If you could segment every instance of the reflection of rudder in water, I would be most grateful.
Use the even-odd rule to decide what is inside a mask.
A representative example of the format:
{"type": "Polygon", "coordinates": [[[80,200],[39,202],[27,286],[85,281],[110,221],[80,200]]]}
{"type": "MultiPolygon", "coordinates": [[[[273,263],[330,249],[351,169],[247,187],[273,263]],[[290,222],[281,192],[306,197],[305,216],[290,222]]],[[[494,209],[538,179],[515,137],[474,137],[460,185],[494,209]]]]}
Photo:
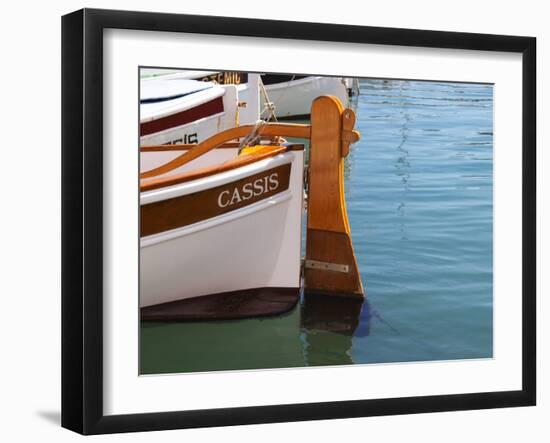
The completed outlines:
{"type": "Polygon", "coordinates": [[[368,335],[369,331],[368,322],[368,303],[360,300],[319,295],[319,294],[305,296],[302,304],[301,315],[301,324],[304,342],[304,357],[307,365],[313,366],[325,364],[350,364],[354,363],[351,356],[352,338],[358,331],[363,336],[368,335]]]}

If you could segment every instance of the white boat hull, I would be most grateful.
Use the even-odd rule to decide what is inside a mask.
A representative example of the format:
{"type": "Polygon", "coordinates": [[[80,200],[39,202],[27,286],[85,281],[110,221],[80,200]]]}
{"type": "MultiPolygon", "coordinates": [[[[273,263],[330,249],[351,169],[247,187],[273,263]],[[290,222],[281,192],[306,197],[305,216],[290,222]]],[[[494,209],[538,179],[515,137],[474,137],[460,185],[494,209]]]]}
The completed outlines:
{"type": "MultiPolygon", "coordinates": [[[[327,77],[313,76],[276,84],[266,85],[265,88],[269,99],[275,106],[275,114],[277,118],[286,118],[302,116],[309,116],[311,109],[311,104],[314,99],[322,95],[331,95],[337,97],[346,108],[348,101],[348,95],[346,82],[343,78],[335,77],[327,77]]],[[[261,93],[261,109],[265,111],[265,98],[261,93]]],[[[263,111],[262,118],[268,118],[270,113],[263,111]]]]}
{"type": "Polygon", "coordinates": [[[213,294],[257,288],[296,288],[300,287],[301,234],[303,166],[303,151],[291,151],[223,173],[174,186],[141,193],[141,206],[218,187],[287,164],[291,165],[288,189],[244,207],[179,228],[142,237],[140,260],[140,307],[144,307],[213,294]]]}
{"type": "Polygon", "coordinates": [[[230,85],[216,88],[223,89],[219,95],[213,95],[211,91],[202,91],[195,94],[196,98],[193,102],[186,98],[170,100],[161,104],[142,104],[140,123],[142,128],[151,121],[170,118],[171,116],[186,112],[190,112],[221,96],[223,106],[220,111],[208,116],[182,124],[173,124],[169,127],[140,136],[140,145],[145,146],[175,144],[193,144],[201,142],[221,131],[235,126],[238,116],[237,102],[238,98],[236,87],[230,85]],[[159,107],[159,105],[163,107],[156,112],[148,109],[154,106],[159,107]]]}
{"type": "MultiPolygon", "coordinates": [[[[221,98],[223,106],[219,106],[219,112],[210,114],[179,125],[168,122],[171,127],[140,135],[140,146],[183,144],[194,144],[199,143],[222,131],[239,125],[255,123],[259,117],[259,92],[258,88],[259,76],[250,74],[248,84],[238,85],[216,85],[210,88],[182,97],[155,103],[141,103],[140,108],[140,125],[143,127],[153,121],[172,117],[197,110],[202,106],[207,106],[217,99],[221,98]]],[[[171,75],[146,80],[147,83],[172,83],[176,86],[169,87],[169,93],[176,89],[178,80],[190,82],[182,75],[171,75]]],[[[198,114],[202,114],[199,109],[198,114]]]]}

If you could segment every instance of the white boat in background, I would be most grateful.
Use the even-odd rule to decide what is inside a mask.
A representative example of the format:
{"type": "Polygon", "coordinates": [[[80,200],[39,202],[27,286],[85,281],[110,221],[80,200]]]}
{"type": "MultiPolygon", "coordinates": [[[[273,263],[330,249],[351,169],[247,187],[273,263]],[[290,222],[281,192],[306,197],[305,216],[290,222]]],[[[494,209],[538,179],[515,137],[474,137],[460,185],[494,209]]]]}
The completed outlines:
{"type": "Polygon", "coordinates": [[[312,103],[312,125],[265,123],[230,128],[195,145],[187,144],[139,147],[143,164],[149,162],[150,168],[143,168],[140,177],[140,298],[141,318],[145,320],[175,320],[222,319],[279,314],[293,308],[300,296],[302,267],[301,260],[304,183],[304,145],[284,143],[286,137],[307,139],[311,141],[309,168],[308,233],[304,271],[305,290],[360,298],[364,295],[352,246],[343,195],[343,158],[349,151],[349,145],[360,137],[353,127],[356,117],[351,109],[345,110],[335,97],[319,97],[312,103]]]}
{"type": "Polygon", "coordinates": [[[259,102],[258,87],[253,84],[258,81],[257,77],[251,76],[250,82],[241,86],[230,84],[225,85],[188,79],[178,74],[151,76],[140,79],[140,146],[175,144],[192,144],[200,142],[219,132],[237,125],[255,122],[259,114],[259,102]]]}
{"type": "Polygon", "coordinates": [[[274,114],[277,119],[298,118],[307,118],[310,114],[311,102],[316,98],[323,95],[330,95],[338,98],[344,106],[348,106],[349,96],[347,83],[345,79],[340,77],[306,76],[293,76],[283,75],[267,74],[262,76],[262,81],[265,88],[265,94],[260,94],[261,99],[260,106],[265,114],[269,114],[270,103],[273,103],[274,114]]]}
{"type": "MultiPolygon", "coordinates": [[[[350,97],[359,95],[359,86],[356,78],[264,73],[259,75],[261,79],[260,98],[260,116],[265,119],[270,118],[272,113],[278,119],[292,119],[307,118],[310,113],[311,102],[318,96],[327,95],[336,96],[344,106],[350,105],[350,97]]],[[[178,72],[157,70],[144,71],[145,75],[167,78],[176,78],[194,80],[221,85],[227,85],[232,84],[242,88],[251,81],[255,81],[255,75],[244,72],[230,72],[189,70],[178,72]]]]}

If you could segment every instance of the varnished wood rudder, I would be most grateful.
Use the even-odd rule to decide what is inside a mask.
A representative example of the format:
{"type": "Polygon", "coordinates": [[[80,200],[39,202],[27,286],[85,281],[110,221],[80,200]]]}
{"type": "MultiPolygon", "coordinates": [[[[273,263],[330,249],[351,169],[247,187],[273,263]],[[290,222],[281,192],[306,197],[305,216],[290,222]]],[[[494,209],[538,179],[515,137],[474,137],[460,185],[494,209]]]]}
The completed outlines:
{"type": "Polygon", "coordinates": [[[364,298],[364,292],[359,273],[352,243],[346,209],[344,190],[344,157],[349,153],[349,144],[357,140],[357,133],[353,131],[355,116],[352,110],[344,109],[337,98],[322,95],[313,101],[311,115],[311,138],[309,168],[308,217],[307,224],[306,258],[304,266],[305,286],[306,293],[317,293],[364,298]]]}

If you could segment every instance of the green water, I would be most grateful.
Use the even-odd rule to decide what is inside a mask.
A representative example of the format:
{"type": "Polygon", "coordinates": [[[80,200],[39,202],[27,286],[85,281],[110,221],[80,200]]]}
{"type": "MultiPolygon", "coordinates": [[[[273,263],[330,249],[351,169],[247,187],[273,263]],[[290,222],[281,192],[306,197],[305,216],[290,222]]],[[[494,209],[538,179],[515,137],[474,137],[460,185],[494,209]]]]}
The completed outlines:
{"type": "Polygon", "coordinates": [[[360,96],[357,103],[357,127],[362,133],[361,141],[354,145],[346,161],[346,196],[353,241],[367,298],[364,304],[344,304],[334,300],[304,300],[290,313],[274,318],[192,323],[143,323],[141,327],[141,371],[146,374],[241,369],[276,368],[305,366],[483,358],[492,356],[493,327],[492,322],[492,242],[493,88],[489,85],[404,81],[362,80],[360,96]]]}

